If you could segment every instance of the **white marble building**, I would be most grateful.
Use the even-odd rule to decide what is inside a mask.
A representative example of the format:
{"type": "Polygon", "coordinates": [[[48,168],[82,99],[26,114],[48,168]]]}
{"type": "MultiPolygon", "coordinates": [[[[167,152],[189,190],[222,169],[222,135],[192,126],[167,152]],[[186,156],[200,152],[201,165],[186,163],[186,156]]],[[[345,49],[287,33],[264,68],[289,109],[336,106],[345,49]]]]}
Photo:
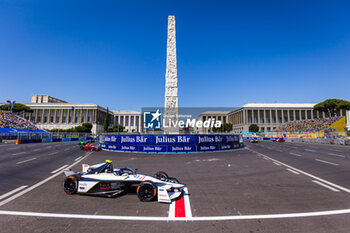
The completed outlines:
{"type": "MultiPolygon", "coordinates": [[[[31,99],[31,103],[23,103],[34,110],[33,113],[23,113],[22,117],[33,122],[35,122],[37,127],[43,129],[69,129],[83,124],[84,123],[92,123],[92,133],[97,134],[103,132],[103,124],[107,113],[107,109],[92,103],[71,103],[46,95],[33,95],[31,99]]],[[[141,113],[133,111],[109,111],[109,127],[113,127],[113,125],[118,124],[124,126],[127,132],[141,132],[141,113]]]]}
{"type": "Polygon", "coordinates": [[[112,111],[113,113],[113,121],[114,125],[120,125],[125,127],[125,131],[130,132],[141,132],[142,130],[141,113],[136,111],[112,111]]]}
{"type": "MultiPolygon", "coordinates": [[[[262,132],[276,131],[283,124],[291,121],[295,121],[311,119],[325,118],[329,117],[327,113],[313,110],[315,103],[249,103],[245,105],[232,111],[228,115],[229,123],[233,123],[233,132],[248,132],[250,124],[257,124],[262,132]]],[[[339,112],[339,116],[345,116],[346,112],[345,110],[339,112]]]]}

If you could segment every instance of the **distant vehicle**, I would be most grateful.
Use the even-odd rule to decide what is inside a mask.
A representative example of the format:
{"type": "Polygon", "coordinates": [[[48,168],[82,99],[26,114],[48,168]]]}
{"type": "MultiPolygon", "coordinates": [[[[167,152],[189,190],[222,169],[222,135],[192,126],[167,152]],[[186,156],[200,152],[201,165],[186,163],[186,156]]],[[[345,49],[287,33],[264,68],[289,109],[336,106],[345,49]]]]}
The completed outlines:
{"type": "Polygon", "coordinates": [[[82,164],[82,172],[76,173],[70,170],[65,170],[64,172],[66,177],[64,183],[64,191],[68,194],[81,194],[98,196],[113,197],[128,190],[135,188],[139,200],[144,202],[155,201],[167,203],[171,203],[172,200],[179,198],[183,191],[183,189],[186,185],[180,182],[175,178],[169,177],[165,172],[161,171],[157,172],[154,176],[138,173],[130,168],[121,168],[113,169],[112,161],[106,160],[106,162],[90,166],[86,164],[82,164]]]}
{"type": "Polygon", "coordinates": [[[92,139],[86,139],[88,140],[83,140],[78,143],[78,145],[86,145],[87,143],[91,143],[96,142],[92,139]]]}
{"type": "Polygon", "coordinates": [[[97,151],[101,151],[101,147],[100,146],[96,146],[91,143],[88,143],[84,145],[80,145],[80,149],[83,150],[97,151]]]}
{"type": "Polygon", "coordinates": [[[83,140],[79,142],[78,145],[86,145],[88,142],[85,140],[83,140]]]}
{"type": "Polygon", "coordinates": [[[285,142],[285,139],[283,138],[280,138],[276,139],[276,142],[285,142]]]}

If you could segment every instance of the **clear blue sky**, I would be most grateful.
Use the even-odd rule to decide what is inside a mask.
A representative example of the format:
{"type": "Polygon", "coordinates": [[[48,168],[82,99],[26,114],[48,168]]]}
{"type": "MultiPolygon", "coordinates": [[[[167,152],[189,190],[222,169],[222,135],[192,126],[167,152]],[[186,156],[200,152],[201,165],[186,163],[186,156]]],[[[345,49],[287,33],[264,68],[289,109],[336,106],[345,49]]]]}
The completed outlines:
{"type": "Polygon", "coordinates": [[[164,96],[167,23],[167,15],[176,15],[179,100],[180,106],[194,107],[218,106],[222,107],[239,106],[249,102],[320,102],[327,98],[340,98],[350,100],[350,1],[168,1],[164,0],[156,1],[30,1],[0,0],[0,78],[1,82],[0,103],[12,98],[19,102],[29,102],[31,94],[47,94],[74,103],[82,102],[93,103],[115,110],[139,110],[145,106],[164,106],[164,96]]]}

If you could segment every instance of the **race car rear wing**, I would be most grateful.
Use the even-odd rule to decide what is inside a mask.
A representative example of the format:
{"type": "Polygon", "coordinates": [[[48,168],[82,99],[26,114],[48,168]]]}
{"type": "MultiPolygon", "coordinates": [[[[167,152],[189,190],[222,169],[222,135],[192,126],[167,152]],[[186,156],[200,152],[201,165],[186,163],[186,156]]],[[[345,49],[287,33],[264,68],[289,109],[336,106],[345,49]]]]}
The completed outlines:
{"type": "Polygon", "coordinates": [[[70,169],[65,169],[64,172],[65,176],[68,176],[76,174],[75,172],[74,172],[70,169]]]}

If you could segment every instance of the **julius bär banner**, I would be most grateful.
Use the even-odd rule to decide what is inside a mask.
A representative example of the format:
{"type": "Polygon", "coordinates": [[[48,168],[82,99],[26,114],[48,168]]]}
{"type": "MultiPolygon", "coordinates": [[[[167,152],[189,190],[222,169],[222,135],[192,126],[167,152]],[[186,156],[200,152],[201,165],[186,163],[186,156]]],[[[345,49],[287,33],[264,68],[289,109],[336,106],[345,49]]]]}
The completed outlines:
{"type": "Polygon", "coordinates": [[[102,149],[120,151],[143,152],[153,152],[157,153],[162,152],[183,152],[212,151],[229,150],[242,147],[243,143],[241,136],[230,134],[223,135],[219,134],[217,135],[105,135],[102,143],[101,144],[102,149]]]}

